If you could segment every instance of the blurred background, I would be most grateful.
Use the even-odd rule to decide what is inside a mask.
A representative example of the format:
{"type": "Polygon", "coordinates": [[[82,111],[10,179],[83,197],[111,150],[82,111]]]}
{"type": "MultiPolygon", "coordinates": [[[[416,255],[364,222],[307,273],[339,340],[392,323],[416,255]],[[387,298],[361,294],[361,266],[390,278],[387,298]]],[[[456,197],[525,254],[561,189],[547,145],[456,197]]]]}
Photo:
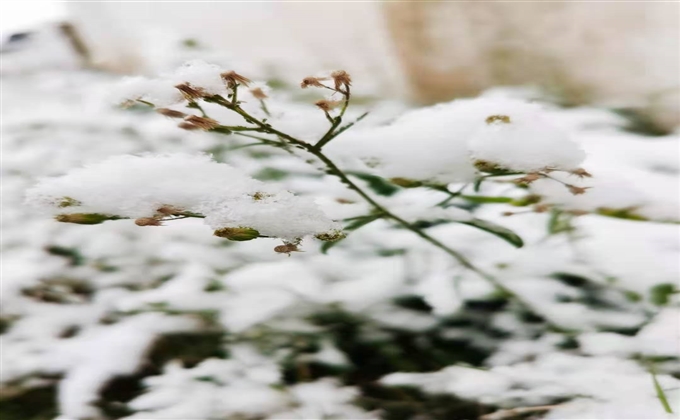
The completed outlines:
{"type": "MultiPolygon", "coordinates": [[[[672,2],[529,1],[291,2],[73,2],[4,0],[0,5],[2,117],[2,276],[0,300],[0,417],[4,420],[176,419],[183,420],[342,419],[433,420],[466,419],[674,419],[680,407],[680,348],[678,200],[680,196],[680,3],[672,2]],[[455,199],[452,204],[521,233],[526,245],[519,250],[493,236],[460,224],[448,223],[428,227],[563,326],[557,330],[407,232],[378,221],[355,232],[325,255],[314,242],[290,259],[272,252],[273,239],[234,243],[214,237],[210,229],[194,219],[147,230],[122,220],[89,227],[60,223],[26,208],[24,194],[39,179],[123,153],[206,152],[262,181],[276,183],[328,206],[352,205],[345,189],[302,161],[280,151],[250,147],[233,136],[179,130],[174,122],[138,105],[124,111],[110,102],[118,81],[126,75],[158,75],[198,58],[265,82],[277,92],[271,103],[313,125],[327,122],[313,105],[313,93],[298,89],[303,77],[341,68],[353,75],[353,101],[348,118],[372,111],[363,124],[376,126],[393,120],[405,110],[480,95],[529,99],[548,103],[547,114],[589,153],[584,166],[601,180],[598,214],[536,213],[503,217],[519,208],[506,202],[487,205],[455,199]]],[[[373,179],[365,184],[377,196],[401,206],[431,205],[433,197],[373,179]]],[[[507,193],[507,185],[485,185],[480,195],[507,193]]]]}
{"type": "Polygon", "coordinates": [[[3,36],[11,38],[4,50],[18,50],[22,35],[13,31],[34,31],[33,36],[50,45],[42,53],[55,55],[54,60],[69,61],[63,46],[56,46],[58,37],[76,54],[80,64],[119,73],[155,73],[182,59],[197,55],[228,60],[266,76],[294,82],[305,75],[342,66],[383,96],[402,98],[425,104],[474,95],[492,86],[519,85],[539,86],[567,105],[594,103],[622,109],[631,109],[652,120],[661,129],[669,130],[678,124],[678,75],[680,68],[677,3],[673,2],[595,2],[543,1],[500,4],[493,2],[276,2],[258,3],[168,2],[9,2],[3,14],[3,36]],[[68,22],[60,30],[45,22],[68,22]],[[185,51],[183,58],[176,53],[183,47],[202,51],[185,51]]]}

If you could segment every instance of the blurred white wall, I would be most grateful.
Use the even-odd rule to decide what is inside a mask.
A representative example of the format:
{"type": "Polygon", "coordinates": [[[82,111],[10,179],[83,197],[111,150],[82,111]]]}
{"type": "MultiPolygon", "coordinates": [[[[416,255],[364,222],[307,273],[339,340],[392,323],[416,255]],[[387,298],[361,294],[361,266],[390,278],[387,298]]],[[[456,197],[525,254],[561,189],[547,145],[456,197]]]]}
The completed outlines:
{"type": "Polygon", "coordinates": [[[398,89],[405,87],[400,70],[383,22],[382,10],[378,3],[285,3],[281,2],[197,3],[118,3],[68,3],[71,19],[80,29],[92,51],[95,64],[123,72],[153,72],[164,65],[163,51],[173,48],[183,39],[194,39],[213,50],[223,53],[243,73],[267,71],[290,81],[299,81],[304,77],[326,70],[345,69],[358,81],[370,82],[371,87],[379,90],[398,89]]]}
{"type": "Polygon", "coordinates": [[[69,11],[91,47],[96,64],[120,71],[154,71],[163,60],[164,43],[170,45],[183,38],[193,38],[231,57],[231,63],[246,67],[253,62],[253,72],[265,69],[284,78],[295,79],[324,70],[343,68],[352,73],[357,81],[388,95],[409,97],[423,103],[446,100],[456,96],[472,95],[488,87],[502,85],[539,84],[557,93],[568,103],[602,103],[614,106],[644,108],[661,124],[670,127],[680,124],[680,2],[613,2],[547,1],[525,3],[469,2],[327,2],[153,3],[68,3],[69,11]]]}

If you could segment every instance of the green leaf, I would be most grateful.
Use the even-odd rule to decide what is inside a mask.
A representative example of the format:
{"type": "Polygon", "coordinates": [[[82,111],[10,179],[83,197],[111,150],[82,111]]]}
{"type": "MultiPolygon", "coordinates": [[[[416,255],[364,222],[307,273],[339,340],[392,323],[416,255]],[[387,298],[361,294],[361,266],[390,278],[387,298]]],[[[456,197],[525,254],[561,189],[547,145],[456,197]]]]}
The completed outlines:
{"type": "Polygon", "coordinates": [[[46,247],[45,246],[45,251],[52,255],[63,257],[69,260],[72,266],[80,266],[84,264],[85,260],[84,256],[81,254],[77,248],[72,248],[55,245],[51,245],[46,247]]]}
{"type": "Polygon", "coordinates": [[[472,226],[490,233],[495,235],[503,239],[514,246],[519,248],[524,245],[522,238],[511,230],[507,228],[488,221],[483,220],[479,219],[474,219],[470,221],[459,222],[467,225],[472,226]]]}
{"type": "Polygon", "coordinates": [[[663,306],[669,304],[670,296],[676,292],[676,286],[671,283],[664,283],[662,284],[658,284],[652,287],[650,291],[650,299],[652,303],[659,306],[663,306]]]}
{"type": "Polygon", "coordinates": [[[657,379],[656,373],[652,367],[651,373],[654,386],[657,396],[661,403],[665,411],[670,414],[673,414],[673,411],[670,405],[663,389],[657,379]]]}
{"type": "Polygon", "coordinates": [[[562,210],[554,209],[551,213],[548,223],[548,231],[550,235],[553,235],[565,232],[569,232],[575,230],[571,223],[571,216],[568,214],[561,211],[562,210]]]}
{"type": "Polygon", "coordinates": [[[461,195],[460,197],[470,202],[477,203],[509,203],[513,201],[513,198],[509,197],[505,197],[499,196],[500,197],[486,196],[477,196],[461,195]]]}
{"type": "Polygon", "coordinates": [[[369,188],[371,188],[376,194],[386,196],[390,196],[394,194],[400,190],[400,188],[391,183],[387,180],[377,176],[360,172],[348,172],[348,174],[352,175],[366,182],[367,182],[369,188]]]}
{"type": "Polygon", "coordinates": [[[70,223],[88,225],[100,224],[106,221],[113,220],[127,219],[127,217],[123,217],[112,215],[103,214],[95,213],[71,213],[67,214],[60,214],[55,216],[55,220],[65,223],[70,223]]]}
{"type": "MultiPolygon", "coordinates": [[[[344,231],[353,231],[358,229],[374,221],[383,217],[383,214],[373,214],[371,215],[362,216],[350,218],[346,220],[351,220],[351,223],[344,227],[344,231]]],[[[324,242],[320,249],[323,254],[326,254],[329,249],[333,247],[340,242],[346,238],[343,238],[338,240],[329,242],[324,242]]]]}
{"type": "Polygon", "coordinates": [[[485,179],[485,177],[477,177],[474,182],[473,187],[474,192],[479,192],[481,187],[481,185],[485,179]]]}

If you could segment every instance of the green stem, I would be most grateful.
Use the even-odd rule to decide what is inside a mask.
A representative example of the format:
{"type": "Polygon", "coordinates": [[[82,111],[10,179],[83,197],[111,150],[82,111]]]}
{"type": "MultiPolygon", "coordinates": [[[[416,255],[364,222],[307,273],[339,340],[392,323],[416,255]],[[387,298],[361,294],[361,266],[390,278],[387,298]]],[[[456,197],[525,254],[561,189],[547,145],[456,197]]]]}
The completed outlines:
{"type": "Polygon", "coordinates": [[[343,132],[355,125],[358,121],[359,122],[369,114],[370,113],[366,112],[360,116],[354,121],[342,127],[338,130],[332,135],[323,144],[319,145],[316,146],[320,148],[331,140],[338,136],[339,135],[343,132]]]}
{"type": "Polygon", "coordinates": [[[460,189],[455,192],[448,191],[448,187],[446,191],[440,190],[438,190],[446,193],[449,195],[446,199],[435,205],[439,207],[444,207],[452,200],[457,197],[461,195],[464,190],[469,186],[469,183],[465,183],[460,189]]]}
{"type": "Polygon", "coordinates": [[[271,116],[270,112],[267,107],[265,101],[262,99],[259,100],[262,111],[269,117],[271,116]]]}
{"type": "Polygon", "coordinates": [[[338,178],[344,184],[360,196],[379,213],[385,218],[395,222],[451,256],[464,267],[476,273],[500,291],[512,298],[527,310],[541,317],[555,332],[568,332],[544,316],[529,303],[516,293],[504,285],[496,278],[473,264],[464,256],[441,242],[424,231],[391,212],[376,201],[355,183],[329,158],[317,147],[321,142],[312,145],[275,129],[249,114],[239,106],[216,98],[216,102],[232,110],[242,116],[246,121],[256,125],[265,131],[276,135],[313,155],[324,163],[327,169],[327,173],[338,178]]]}
{"type": "Polygon", "coordinates": [[[345,98],[342,108],[338,116],[332,119],[332,123],[330,128],[314,146],[315,149],[319,150],[326,144],[336,136],[334,133],[337,127],[342,123],[342,119],[348,107],[350,98],[350,91],[348,85],[345,92],[341,91],[345,98]]]}
{"type": "Polygon", "coordinates": [[[202,114],[202,117],[207,118],[208,118],[208,114],[205,111],[197,102],[193,101],[192,101],[187,104],[188,109],[189,108],[196,109],[202,114]]]}

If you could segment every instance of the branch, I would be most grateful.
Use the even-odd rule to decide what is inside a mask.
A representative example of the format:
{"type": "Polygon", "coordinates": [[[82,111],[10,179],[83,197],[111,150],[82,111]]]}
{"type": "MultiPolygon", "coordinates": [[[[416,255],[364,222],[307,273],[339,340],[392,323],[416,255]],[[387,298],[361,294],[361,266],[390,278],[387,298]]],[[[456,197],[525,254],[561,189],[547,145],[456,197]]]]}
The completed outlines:
{"type": "MultiPolygon", "coordinates": [[[[544,320],[556,332],[569,332],[557,324],[552,322],[531,304],[516,293],[504,285],[496,278],[473,264],[464,256],[441,242],[424,231],[391,212],[376,201],[354,182],[329,158],[321,151],[319,146],[328,142],[328,133],[314,145],[305,142],[278,130],[250,115],[237,104],[232,103],[217,95],[206,99],[225,107],[241,115],[246,121],[259,127],[265,132],[276,135],[280,138],[308,152],[323,162],[327,169],[328,174],[336,177],[350,189],[354,191],[378,213],[382,214],[384,218],[389,219],[404,228],[409,230],[426,241],[448,254],[464,267],[476,273],[504,294],[512,298],[524,308],[544,320]]],[[[341,114],[345,112],[346,105],[341,114]]],[[[335,119],[341,119],[341,115],[335,119]]]]}

